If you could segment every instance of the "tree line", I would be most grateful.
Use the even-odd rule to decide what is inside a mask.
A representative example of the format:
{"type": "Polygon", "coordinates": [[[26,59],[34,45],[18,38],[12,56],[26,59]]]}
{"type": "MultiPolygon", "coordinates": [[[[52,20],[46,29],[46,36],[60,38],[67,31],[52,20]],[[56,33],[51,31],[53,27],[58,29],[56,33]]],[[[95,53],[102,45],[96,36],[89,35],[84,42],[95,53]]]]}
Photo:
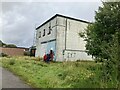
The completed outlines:
{"type": "Polygon", "coordinates": [[[9,44],[3,43],[0,39],[0,47],[5,47],[14,48],[18,47],[14,44],[9,44]]]}

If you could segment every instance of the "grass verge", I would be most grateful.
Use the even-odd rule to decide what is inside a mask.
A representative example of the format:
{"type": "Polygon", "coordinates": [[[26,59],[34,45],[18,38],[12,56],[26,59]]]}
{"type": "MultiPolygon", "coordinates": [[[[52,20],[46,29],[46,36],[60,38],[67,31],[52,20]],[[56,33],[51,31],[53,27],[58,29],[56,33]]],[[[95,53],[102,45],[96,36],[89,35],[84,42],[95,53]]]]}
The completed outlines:
{"type": "Polygon", "coordinates": [[[0,63],[2,63],[2,67],[6,68],[11,71],[15,74],[17,75],[28,84],[33,87],[36,88],[105,88],[103,87],[110,88],[115,88],[115,82],[107,83],[108,84],[101,83],[101,80],[99,76],[100,76],[101,72],[101,65],[100,63],[96,63],[92,61],[93,62],[88,61],[84,62],[53,62],[49,63],[49,64],[42,61],[41,59],[32,57],[12,57],[6,58],[8,57],[2,57],[4,58],[0,59],[0,63]]]}

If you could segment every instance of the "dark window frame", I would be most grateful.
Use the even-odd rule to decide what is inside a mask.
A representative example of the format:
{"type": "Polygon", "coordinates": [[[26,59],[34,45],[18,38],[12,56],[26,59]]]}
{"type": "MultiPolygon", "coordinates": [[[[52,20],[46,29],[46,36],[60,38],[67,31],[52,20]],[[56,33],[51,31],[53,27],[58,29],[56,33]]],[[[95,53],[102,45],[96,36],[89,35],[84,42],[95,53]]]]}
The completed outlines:
{"type": "Polygon", "coordinates": [[[45,35],[45,28],[43,31],[43,38],[45,35]]]}
{"type": "Polygon", "coordinates": [[[41,30],[39,33],[39,38],[41,38],[41,30]]]}
{"type": "Polygon", "coordinates": [[[47,35],[51,34],[52,28],[51,27],[51,23],[49,23],[49,31],[47,35]]]}

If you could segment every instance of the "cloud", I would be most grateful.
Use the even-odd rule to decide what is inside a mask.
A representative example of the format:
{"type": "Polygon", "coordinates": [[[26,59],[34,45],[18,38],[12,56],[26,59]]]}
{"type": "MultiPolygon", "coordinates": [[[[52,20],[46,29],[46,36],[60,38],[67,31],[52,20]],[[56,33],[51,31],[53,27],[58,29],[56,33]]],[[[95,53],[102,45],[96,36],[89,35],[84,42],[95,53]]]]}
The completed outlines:
{"type": "MultiPolygon", "coordinates": [[[[94,21],[95,12],[101,4],[101,2],[65,2],[29,2],[3,2],[2,5],[2,40],[6,43],[13,43],[17,45],[18,46],[30,47],[33,43],[34,33],[35,29],[35,25],[37,25],[37,26],[41,24],[57,13],[64,15],[65,15],[89,21],[94,21]]],[[[1,33],[0,35],[1,36],[1,33]]],[[[0,38],[1,40],[1,37],[0,38]]]]}

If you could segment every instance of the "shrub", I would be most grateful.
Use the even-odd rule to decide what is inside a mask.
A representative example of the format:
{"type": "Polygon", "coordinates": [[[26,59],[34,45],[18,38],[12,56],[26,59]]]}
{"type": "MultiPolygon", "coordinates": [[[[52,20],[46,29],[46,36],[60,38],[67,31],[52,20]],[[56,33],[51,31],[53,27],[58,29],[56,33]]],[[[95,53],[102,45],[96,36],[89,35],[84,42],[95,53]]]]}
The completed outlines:
{"type": "Polygon", "coordinates": [[[24,56],[30,56],[30,52],[24,52],[24,56]]]}
{"type": "Polygon", "coordinates": [[[14,65],[15,64],[15,60],[13,59],[9,61],[9,65],[14,65]]]}
{"type": "Polygon", "coordinates": [[[4,53],[2,53],[1,52],[0,57],[7,57],[8,55],[4,53]]]}
{"type": "Polygon", "coordinates": [[[79,67],[79,63],[77,62],[74,63],[76,67],[79,67]]]}

